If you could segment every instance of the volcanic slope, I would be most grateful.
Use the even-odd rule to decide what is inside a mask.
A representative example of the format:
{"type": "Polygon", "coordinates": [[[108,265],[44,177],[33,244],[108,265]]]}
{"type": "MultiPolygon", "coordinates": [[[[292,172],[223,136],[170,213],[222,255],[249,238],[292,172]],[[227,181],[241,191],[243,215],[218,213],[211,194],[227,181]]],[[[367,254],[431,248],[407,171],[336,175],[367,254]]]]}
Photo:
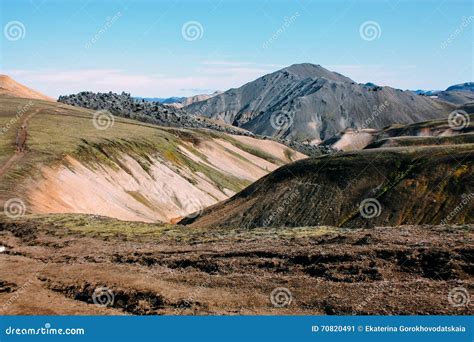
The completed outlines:
{"type": "Polygon", "coordinates": [[[0,137],[0,202],[8,211],[8,204],[14,203],[28,213],[87,213],[113,217],[121,219],[151,222],[160,221],[168,222],[229,197],[281,165],[306,156],[273,141],[255,139],[250,137],[236,137],[223,133],[204,130],[165,128],[113,116],[106,112],[99,112],[54,102],[17,98],[0,94],[0,126],[2,130],[0,137]],[[15,136],[17,128],[23,124],[27,125],[28,137],[26,152],[15,152],[15,136]]]}
{"type": "Polygon", "coordinates": [[[391,147],[410,146],[459,144],[468,143],[474,143],[474,103],[469,103],[457,108],[456,113],[451,122],[445,119],[431,120],[406,125],[394,124],[380,130],[374,129],[364,129],[360,130],[348,129],[324,141],[321,146],[329,146],[336,150],[348,151],[359,150],[365,148],[391,147]]]}
{"type": "Polygon", "coordinates": [[[54,101],[53,99],[21,84],[6,75],[0,75],[0,94],[23,98],[37,99],[41,100],[54,101]]]}
{"type": "Polygon", "coordinates": [[[456,106],[407,91],[370,84],[359,84],[342,75],[328,70],[318,65],[306,63],[293,65],[264,76],[235,89],[231,89],[210,99],[192,104],[183,108],[188,112],[205,116],[246,129],[257,134],[300,140],[322,141],[347,128],[382,128],[394,123],[407,124],[420,121],[446,117],[456,106]]]}
{"type": "Polygon", "coordinates": [[[315,226],[328,225],[342,227],[396,226],[406,224],[472,223],[474,216],[473,196],[474,190],[474,144],[467,144],[436,146],[424,146],[370,149],[352,152],[343,152],[322,157],[302,160],[280,168],[250,186],[228,200],[208,208],[200,216],[184,219],[181,223],[194,226],[239,227],[278,227],[315,226]]]}

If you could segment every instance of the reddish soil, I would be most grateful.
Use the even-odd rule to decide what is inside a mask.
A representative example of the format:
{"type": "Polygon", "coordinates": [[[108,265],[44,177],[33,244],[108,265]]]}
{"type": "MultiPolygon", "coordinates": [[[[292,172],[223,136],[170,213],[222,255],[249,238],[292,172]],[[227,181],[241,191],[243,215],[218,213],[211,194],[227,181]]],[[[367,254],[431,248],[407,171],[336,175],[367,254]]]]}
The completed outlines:
{"type": "MultiPolygon", "coordinates": [[[[333,229],[324,234],[311,234],[319,228],[305,228],[305,234],[292,235],[290,228],[275,234],[265,234],[260,230],[198,231],[187,227],[171,226],[161,236],[133,234],[136,227],[127,222],[128,233],[107,234],[66,228],[64,218],[48,221],[35,217],[15,221],[4,219],[0,226],[0,245],[7,248],[0,254],[0,309],[3,314],[200,314],[328,314],[332,315],[353,314],[474,314],[473,306],[468,300],[474,289],[474,225],[452,226],[407,226],[349,230],[333,229]],[[287,288],[291,296],[291,303],[283,301],[284,307],[274,306],[270,299],[274,288],[287,288]],[[109,289],[114,300],[104,307],[94,304],[94,291],[104,287],[109,289]],[[461,300],[460,306],[452,299],[461,300]],[[455,294],[467,296],[464,300],[455,294]]],[[[90,216],[88,227],[116,221],[90,216]]]]}

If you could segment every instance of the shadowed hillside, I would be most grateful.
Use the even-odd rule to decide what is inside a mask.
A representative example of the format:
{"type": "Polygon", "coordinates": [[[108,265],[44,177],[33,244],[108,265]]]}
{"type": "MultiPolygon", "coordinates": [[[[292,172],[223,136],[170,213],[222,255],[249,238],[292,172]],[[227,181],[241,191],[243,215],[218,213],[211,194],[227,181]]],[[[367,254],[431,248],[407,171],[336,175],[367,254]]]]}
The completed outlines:
{"type": "Polygon", "coordinates": [[[473,144],[451,146],[435,146],[408,148],[374,149],[302,160],[283,167],[263,178],[228,200],[206,209],[198,218],[183,219],[182,223],[190,223],[195,226],[242,227],[256,227],[307,226],[330,225],[344,227],[372,227],[376,225],[384,225],[395,226],[405,224],[438,224],[449,217],[453,223],[465,223],[472,222],[474,215],[471,198],[474,191],[473,144]],[[452,211],[456,211],[456,215],[451,218],[452,211]],[[455,209],[461,205],[461,210],[455,209]]]}

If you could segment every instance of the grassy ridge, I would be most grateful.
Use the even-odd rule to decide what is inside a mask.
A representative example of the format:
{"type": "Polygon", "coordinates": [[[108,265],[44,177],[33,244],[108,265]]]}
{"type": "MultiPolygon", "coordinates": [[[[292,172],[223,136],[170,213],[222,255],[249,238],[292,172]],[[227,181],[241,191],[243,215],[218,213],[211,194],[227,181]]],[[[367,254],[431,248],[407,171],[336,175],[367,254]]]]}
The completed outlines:
{"type": "MultiPolygon", "coordinates": [[[[197,157],[206,161],[206,156],[198,150],[199,143],[206,140],[223,139],[230,142],[242,150],[269,161],[280,164],[284,162],[259,150],[238,141],[223,133],[200,130],[191,130],[159,127],[127,119],[114,117],[114,123],[107,130],[99,130],[95,128],[93,119],[94,111],[51,102],[16,98],[0,95],[0,126],[5,128],[0,137],[0,162],[4,162],[14,154],[14,143],[16,131],[26,117],[33,114],[28,123],[28,153],[16,164],[12,167],[2,180],[0,187],[0,196],[7,198],[12,192],[21,194],[24,189],[22,183],[24,179],[38,176],[38,166],[64,164],[64,156],[71,155],[92,169],[102,167],[120,168],[131,173],[121,161],[123,154],[128,155],[137,161],[144,170],[148,172],[154,160],[160,160],[177,169],[186,168],[195,173],[199,172],[205,175],[221,189],[225,188],[237,192],[251,183],[247,180],[241,179],[202,163],[194,161],[182,152],[178,146],[185,144],[187,149],[197,157]]],[[[196,181],[189,178],[190,182],[196,181]]]]}

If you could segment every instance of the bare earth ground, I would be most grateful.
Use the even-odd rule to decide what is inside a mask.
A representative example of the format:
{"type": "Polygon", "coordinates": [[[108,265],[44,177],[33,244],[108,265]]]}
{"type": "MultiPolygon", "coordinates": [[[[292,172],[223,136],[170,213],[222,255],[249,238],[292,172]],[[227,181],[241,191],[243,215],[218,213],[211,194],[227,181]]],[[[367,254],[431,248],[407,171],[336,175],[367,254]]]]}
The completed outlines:
{"type": "Polygon", "coordinates": [[[211,314],[474,314],[473,305],[468,300],[474,289],[474,225],[408,226],[365,229],[346,229],[326,227],[272,228],[246,230],[197,228],[120,221],[96,216],[78,215],[51,215],[47,216],[26,216],[20,219],[0,218],[0,264],[0,312],[4,314],[211,314]],[[93,304],[94,290],[106,287],[109,291],[108,307],[93,304]],[[272,305],[271,294],[277,288],[286,288],[278,293],[272,305]]]}

